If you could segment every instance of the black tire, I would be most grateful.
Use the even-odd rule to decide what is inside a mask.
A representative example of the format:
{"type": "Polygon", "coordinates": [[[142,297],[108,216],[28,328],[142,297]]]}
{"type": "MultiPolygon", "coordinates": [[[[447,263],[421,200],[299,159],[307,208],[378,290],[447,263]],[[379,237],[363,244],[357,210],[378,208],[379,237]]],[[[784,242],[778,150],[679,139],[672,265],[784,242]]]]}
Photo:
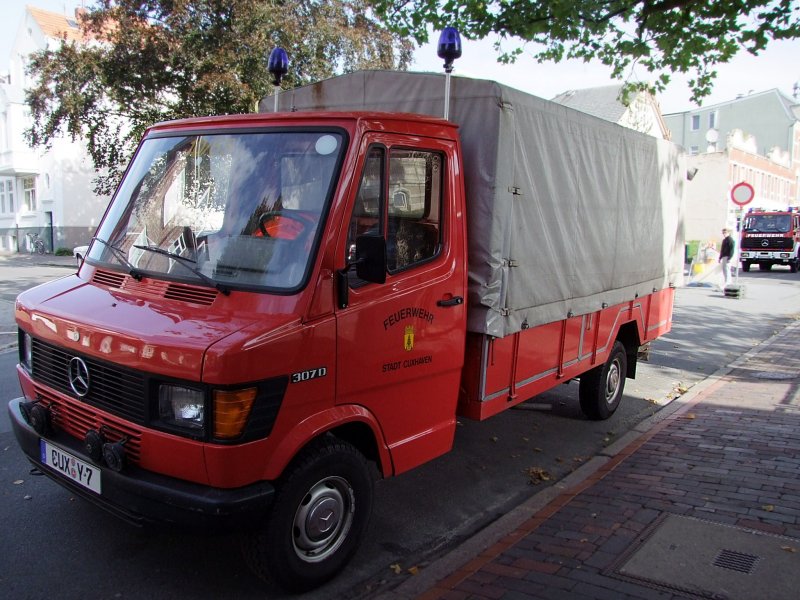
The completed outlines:
{"type": "Polygon", "coordinates": [[[759,263],[759,269],[762,271],[770,271],[772,267],[772,263],[759,263]]]}
{"type": "Polygon", "coordinates": [[[798,270],[798,264],[800,264],[800,259],[797,259],[789,263],[790,271],[792,273],[796,273],[798,270]]]}
{"type": "Polygon", "coordinates": [[[617,409],[622,398],[627,372],[627,356],[624,345],[620,342],[616,341],[606,362],[580,376],[579,395],[580,405],[583,412],[589,419],[596,420],[608,419],[617,409]]]}
{"type": "Polygon", "coordinates": [[[314,442],[297,456],[277,485],[276,498],[263,524],[253,533],[246,535],[243,546],[245,561],[254,573],[265,581],[272,581],[291,592],[304,592],[317,587],[334,577],[352,558],[367,527],[372,510],[374,481],[368,463],[362,454],[351,445],[332,436],[326,436],[314,442]]]}
{"type": "Polygon", "coordinates": [[[745,272],[749,272],[750,270],[751,263],[746,261],[741,263],[742,270],[745,272]]]}

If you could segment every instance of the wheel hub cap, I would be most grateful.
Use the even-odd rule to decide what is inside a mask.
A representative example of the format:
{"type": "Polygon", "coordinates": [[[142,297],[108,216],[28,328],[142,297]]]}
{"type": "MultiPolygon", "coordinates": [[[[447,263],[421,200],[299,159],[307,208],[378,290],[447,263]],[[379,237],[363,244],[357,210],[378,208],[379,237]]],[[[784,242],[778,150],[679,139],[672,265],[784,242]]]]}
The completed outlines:
{"type": "Polygon", "coordinates": [[[607,402],[610,403],[613,401],[620,383],[620,371],[619,366],[616,361],[610,365],[606,382],[606,392],[605,397],[607,402]]]}
{"type": "Polygon", "coordinates": [[[338,477],[329,477],[315,484],[304,497],[295,515],[293,531],[294,548],[298,557],[308,562],[320,562],[335,552],[346,539],[354,519],[355,502],[354,491],[345,479],[338,477]]]}
{"type": "Polygon", "coordinates": [[[340,502],[333,498],[327,497],[319,500],[316,505],[309,510],[306,522],[306,530],[309,537],[313,540],[317,540],[325,537],[330,531],[336,527],[340,520],[342,507],[340,502]]]}

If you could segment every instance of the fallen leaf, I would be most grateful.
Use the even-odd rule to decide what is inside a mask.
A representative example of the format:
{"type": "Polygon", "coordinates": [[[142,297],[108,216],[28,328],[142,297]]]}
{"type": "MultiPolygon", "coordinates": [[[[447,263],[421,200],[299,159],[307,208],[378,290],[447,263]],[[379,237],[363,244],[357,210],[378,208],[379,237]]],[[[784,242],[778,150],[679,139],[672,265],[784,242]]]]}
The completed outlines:
{"type": "Polygon", "coordinates": [[[685,416],[686,419],[692,420],[696,418],[696,415],[692,413],[687,413],[685,416]]]}
{"type": "Polygon", "coordinates": [[[390,569],[396,574],[400,574],[402,571],[402,567],[397,563],[390,565],[390,569]]]}
{"type": "Polygon", "coordinates": [[[773,512],[775,507],[773,506],[775,505],[764,505],[763,504],[762,509],[768,512],[773,512]]]}
{"type": "Polygon", "coordinates": [[[492,436],[490,439],[491,441],[496,443],[497,442],[499,438],[496,436],[492,436]]]}
{"type": "Polygon", "coordinates": [[[798,552],[797,551],[797,549],[791,546],[781,546],[781,549],[787,552],[794,553],[798,552]]]}
{"type": "Polygon", "coordinates": [[[24,483],[24,480],[18,479],[13,482],[14,485],[20,485],[24,483]]]}
{"type": "Polygon", "coordinates": [[[542,449],[537,447],[533,448],[534,452],[542,452],[542,449]]]}
{"type": "Polygon", "coordinates": [[[419,567],[415,566],[412,567],[408,569],[408,573],[412,575],[417,575],[419,572],[419,567]]]}
{"type": "Polygon", "coordinates": [[[551,475],[544,469],[540,467],[530,467],[527,472],[530,479],[530,483],[537,485],[544,481],[548,481],[551,479],[551,475]]]}

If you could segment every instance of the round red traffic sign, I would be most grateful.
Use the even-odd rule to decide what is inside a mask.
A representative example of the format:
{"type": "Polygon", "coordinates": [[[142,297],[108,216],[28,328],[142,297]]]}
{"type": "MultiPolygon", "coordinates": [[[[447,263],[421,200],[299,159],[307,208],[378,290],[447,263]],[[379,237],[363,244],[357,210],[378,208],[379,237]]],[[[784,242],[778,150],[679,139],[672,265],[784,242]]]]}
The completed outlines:
{"type": "Polygon", "coordinates": [[[746,205],[752,201],[755,195],[753,186],[746,182],[741,182],[735,185],[734,185],[731,191],[731,200],[736,204],[740,206],[746,205]]]}

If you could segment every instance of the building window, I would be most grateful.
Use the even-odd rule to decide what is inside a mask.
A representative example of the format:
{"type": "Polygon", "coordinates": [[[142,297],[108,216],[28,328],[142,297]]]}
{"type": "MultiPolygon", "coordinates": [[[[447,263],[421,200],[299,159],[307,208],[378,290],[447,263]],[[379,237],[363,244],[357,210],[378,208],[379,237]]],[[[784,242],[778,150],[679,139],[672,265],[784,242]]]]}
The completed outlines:
{"type": "Polygon", "coordinates": [[[22,208],[29,212],[33,212],[37,210],[36,195],[36,181],[35,177],[26,177],[22,179],[23,187],[23,201],[22,208]]]}
{"type": "Polygon", "coordinates": [[[708,121],[708,125],[709,129],[716,129],[717,127],[717,115],[716,111],[709,113],[708,121]]]}
{"type": "Polygon", "coordinates": [[[699,147],[695,145],[696,146],[690,146],[690,149],[689,154],[691,155],[695,155],[699,154],[699,147]]]}
{"type": "Polygon", "coordinates": [[[691,118],[691,129],[692,131],[696,131],[700,129],[700,115],[692,115],[691,118]]]}
{"type": "Polygon", "coordinates": [[[0,179],[0,214],[7,213],[14,213],[14,179],[0,179]]]}

